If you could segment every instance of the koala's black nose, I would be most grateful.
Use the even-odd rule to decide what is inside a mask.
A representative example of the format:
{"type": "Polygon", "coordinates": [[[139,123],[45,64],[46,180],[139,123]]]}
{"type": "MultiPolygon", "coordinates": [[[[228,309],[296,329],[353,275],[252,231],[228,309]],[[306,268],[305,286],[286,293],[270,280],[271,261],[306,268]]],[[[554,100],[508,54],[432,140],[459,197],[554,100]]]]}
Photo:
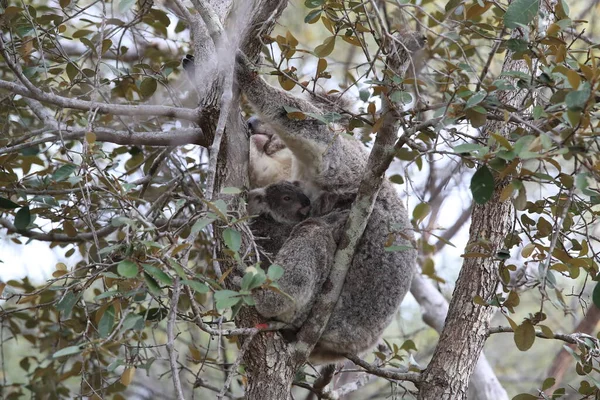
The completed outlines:
{"type": "Polygon", "coordinates": [[[262,123],[258,117],[256,116],[251,116],[247,121],[248,126],[251,134],[255,134],[259,133],[259,130],[262,123]]]}
{"type": "Polygon", "coordinates": [[[304,194],[299,194],[299,200],[302,206],[307,207],[309,207],[311,204],[309,197],[304,194]]]}

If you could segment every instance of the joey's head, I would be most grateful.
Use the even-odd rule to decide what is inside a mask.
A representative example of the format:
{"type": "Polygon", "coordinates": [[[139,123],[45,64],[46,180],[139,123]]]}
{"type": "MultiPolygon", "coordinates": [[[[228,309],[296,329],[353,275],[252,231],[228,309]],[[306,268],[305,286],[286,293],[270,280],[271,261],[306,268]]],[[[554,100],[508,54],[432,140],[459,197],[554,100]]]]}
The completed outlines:
{"type": "Polygon", "coordinates": [[[291,178],[291,174],[293,155],[283,142],[274,132],[271,127],[264,123],[257,117],[254,116],[247,121],[250,133],[250,145],[249,170],[250,184],[253,188],[266,186],[272,183],[291,178]]]}
{"type": "Polygon", "coordinates": [[[248,195],[248,212],[252,215],[267,215],[271,217],[276,221],[282,223],[295,223],[300,222],[309,216],[311,203],[309,198],[305,194],[301,184],[298,182],[283,181],[266,186],[268,187],[251,190],[248,195]]]}

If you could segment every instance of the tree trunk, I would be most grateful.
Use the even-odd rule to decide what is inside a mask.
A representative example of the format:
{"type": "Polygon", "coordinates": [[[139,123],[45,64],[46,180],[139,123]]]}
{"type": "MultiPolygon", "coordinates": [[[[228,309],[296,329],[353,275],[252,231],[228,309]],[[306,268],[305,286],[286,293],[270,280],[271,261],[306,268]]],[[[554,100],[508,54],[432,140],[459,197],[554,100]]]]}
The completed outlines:
{"type": "MultiPolygon", "coordinates": [[[[246,376],[248,380],[245,393],[245,400],[283,400],[290,399],[290,391],[297,368],[292,355],[293,346],[284,340],[278,332],[265,332],[256,335],[244,355],[244,362],[246,366],[246,376]]],[[[252,322],[254,326],[260,322],[259,317],[253,309],[246,308],[241,311],[239,320],[244,323],[252,322]]]]}
{"type": "MultiPolygon", "coordinates": [[[[451,400],[466,399],[469,379],[476,365],[486,339],[489,322],[494,311],[493,307],[477,305],[472,300],[477,294],[486,301],[493,296],[498,282],[496,259],[492,257],[484,258],[483,257],[465,258],[449,308],[445,326],[432,359],[423,376],[423,380],[420,390],[419,399],[446,399],[451,400]]],[[[491,253],[493,255],[502,248],[504,238],[509,231],[512,212],[511,202],[500,202],[499,198],[503,185],[498,185],[493,198],[484,205],[475,205],[472,214],[469,243],[473,243],[480,239],[487,239],[493,247],[491,253]]],[[[481,248],[471,250],[471,252],[488,252],[481,248]]]]}
{"type": "MultiPolygon", "coordinates": [[[[417,273],[414,277],[411,284],[411,292],[421,307],[424,322],[441,334],[448,311],[448,303],[442,294],[421,274],[417,273]]],[[[509,400],[507,392],[500,383],[484,354],[481,355],[469,383],[469,394],[468,398],[478,400],[509,400]]]]}
{"type": "MultiPolygon", "coordinates": [[[[280,333],[266,332],[254,336],[243,358],[246,370],[247,384],[245,398],[249,400],[284,400],[289,398],[291,387],[297,367],[291,356],[291,346],[281,338],[280,333]]],[[[217,166],[215,193],[219,193],[223,187],[248,188],[248,157],[249,151],[247,129],[238,106],[239,102],[239,91],[234,86],[232,108],[227,122],[217,166]]],[[[286,0],[259,0],[254,3],[253,16],[248,24],[249,32],[244,36],[239,48],[251,59],[256,59],[261,49],[260,35],[268,34],[287,5],[286,0]]],[[[253,308],[243,307],[237,318],[237,326],[252,327],[264,322],[253,308]]],[[[216,117],[214,123],[218,118],[218,95],[214,104],[216,117]]],[[[244,213],[239,204],[236,204],[240,212],[244,213]]],[[[249,338],[239,337],[242,342],[249,338]]]]}
{"type": "MultiPolygon", "coordinates": [[[[478,295],[485,301],[490,300],[495,293],[498,282],[498,260],[495,256],[497,251],[502,249],[504,239],[509,232],[513,214],[513,206],[509,201],[503,202],[499,201],[500,194],[507,182],[497,182],[492,200],[482,205],[475,205],[472,210],[471,225],[468,243],[472,246],[482,239],[487,241],[489,248],[483,248],[479,245],[469,248],[468,252],[488,253],[490,257],[473,257],[465,258],[456,284],[443,331],[431,361],[424,373],[418,399],[446,399],[451,400],[466,399],[468,383],[482,351],[488,332],[490,320],[494,312],[493,307],[478,305],[472,301],[478,295]]],[[[506,92],[498,96],[501,102],[518,109],[522,107],[527,96],[531,95],[530,91],[523,90],[506,92]]],[[[511,131],[510,125],[500,121],[491,121],[484,126],[481,132],[482,139],[486,140],[492,132],[497,132],[507,138],[511,131]]],[[[502,71],[520,71],[530,74],[528,67],[524,60],[513,60],[510,52],[506,57],[502,71]]]]}

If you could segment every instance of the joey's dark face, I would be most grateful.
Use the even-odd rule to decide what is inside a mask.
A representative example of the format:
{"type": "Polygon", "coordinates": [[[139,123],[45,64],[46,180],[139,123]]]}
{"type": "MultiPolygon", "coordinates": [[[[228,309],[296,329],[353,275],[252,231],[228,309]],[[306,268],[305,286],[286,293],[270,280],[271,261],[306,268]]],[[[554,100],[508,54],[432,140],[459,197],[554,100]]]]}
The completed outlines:
{"type": "Polygon", "coordinates": [[[311,203],[309,198],[304,193],[301,187],[294,183],[284,181],[278,183],[272,184],[265,188],[265,198],[274,217],[282,221],[293,222],[299,222],[305,219],[308,215],[310,211],[310,207],[311,203]]]}

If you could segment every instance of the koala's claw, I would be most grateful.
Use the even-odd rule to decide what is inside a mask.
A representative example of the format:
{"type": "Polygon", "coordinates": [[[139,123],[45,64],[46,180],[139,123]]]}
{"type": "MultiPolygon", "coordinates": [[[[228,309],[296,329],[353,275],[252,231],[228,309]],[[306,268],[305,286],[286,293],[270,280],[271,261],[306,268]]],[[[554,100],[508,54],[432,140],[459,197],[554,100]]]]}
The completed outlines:
{"type": "Polygon", "coordinates": [[[194,61],[194,56],[189,54],[186,54],[181,63],[183,68],[190,77],[194,77],[195,70],[194,61]]]}
{"type": "Polygon", "coordinates": [[[258,77],[258,72],[257,67],[253,65],[245,54],[240,50],[236,50],[236,74],[238,78],[238,83],[245,83],[245,81],[252,81],[258,77]]]}

